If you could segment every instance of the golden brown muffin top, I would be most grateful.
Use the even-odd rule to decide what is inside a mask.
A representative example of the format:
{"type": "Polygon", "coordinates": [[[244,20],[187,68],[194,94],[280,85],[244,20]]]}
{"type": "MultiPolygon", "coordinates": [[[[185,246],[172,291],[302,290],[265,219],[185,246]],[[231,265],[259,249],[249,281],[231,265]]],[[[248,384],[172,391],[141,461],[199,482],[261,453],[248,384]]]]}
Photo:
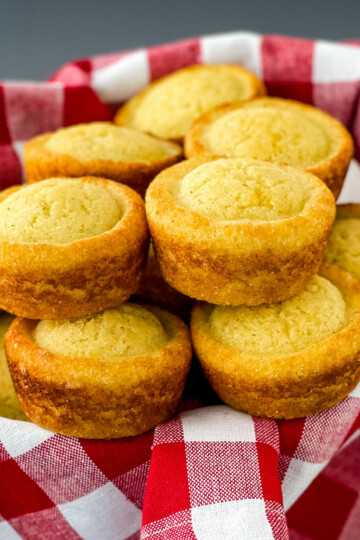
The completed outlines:
{"type": "Polygon", "coordinates": [[[166,345],[169,338],[159,318],[153,313],[145,308],[135,304],[125,303],[116,308],[110,309],[98,314],[71,320],[59,321],[53,321],[45,320],[38,323],[33,333],[33,338],[37,345],[53,354],[72,357],[92,358],[106,362],[116,361],[124,357],[137,357],[150,354],[166,345]]]}
{"type": "Polygon", "coordinates": [[[253,253],[267,245],[271,250],[298,249],[300,245],[307,246],[317,234],[322,234],[331,225],[335,216],[335,203],[333,195],[323,182],[313,174],[287,165],[242,158],[215,158],[201,157],[183,161],[163,171],[151,182],[146,195],[146,211],[150,229],[153,223],[166,234],[170,234],[180,240],[188,247],[194,242],[200,242],[207,249],[226,250],[226,253],[253,253]],[[235,176],[227,173],[228,167],[237,171],[235,176]]]}
{"type": "Polygon", "coordinates": [[[164,159],[169,156],[176,155],[178,151],[176,147],[169,143],[133,129],[117,126],[108,122],[94,122],[62,128],[51,134],[45,143],[45,149],[56,154],[66,154],[82,162],[86,162],[98,159],[119,162],[138,162],[164,159]]]}
{"type": "Polygon", "coordinates": [[[195,122],[186,137],[185,150],[188,157],[205,154],[212,155],[238,157],[250,157],[263,160],[282,162],[305,168],[311,168],[327,159],[339,150],[343,143],[345,135],[351,141],[350,136],[340,122],[316,108],[295,101],[277,98],[263,97],[251,101],[228,104],[208,112],[195,122]]]}
{"type": "Polygon", "coordinates": [[[177,139],[183,137],[193,121],[202,113],[220,104],[241,99],[248,99],[257,95],[263,95],[265,91],[263,84],[249,71],[239,66],[223,65],[208,65],[204,66],[192,66],[181,69],[155,82],[149,86],[140,94],[131,100],[121,109],[115,118],[115,122],[148,132],[164,138],[177,139]]]}
{"type": "Polygon", "coordinates": [[[302,212],[314,189],[302,172],[294,169],[290,171],[282,169],[271,163],[247,159],[220,159],[203,164],[187,173],[178,185],[174,187],[173,192],[176,202],[191,210],[208,218],[212,221],[276,221],[289,218],[302,212]]]}
{"type": "Polygon", "coordinates": [[[345,327],[348,321],[345,302],[339,289],[328,280],[320,276],[315,276],[306,286],[302,292],[282,302],[274,304],[266,304],[253,307],[243,306],[217,306],[213,308],[208,320],[211,334],[217,341],[234,348],[251,354],[271,356],[291,355],[325,339],[345,327]]]}
{"type": "Polygon", "coordinates": [[[26,186],[5,198],[0,204],[0,240],[15,243],[34,243],[65,244],[74,241],[99,235],[113,228],[119,221],[123,214],[121,203],[109,190],[102,186],[74,179],[60,178],[52,178],[38,183],[26,186]]]}

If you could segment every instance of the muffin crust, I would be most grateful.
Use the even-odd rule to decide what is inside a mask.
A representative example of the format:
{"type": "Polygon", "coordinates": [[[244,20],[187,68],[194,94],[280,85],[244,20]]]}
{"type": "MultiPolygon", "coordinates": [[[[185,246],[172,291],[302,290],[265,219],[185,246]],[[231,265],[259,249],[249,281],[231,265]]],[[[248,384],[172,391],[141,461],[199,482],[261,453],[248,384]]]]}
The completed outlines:
{"type": "Polygon", "coordinates": [[[89,317],[82,320],[53,322],[49,321],[35,321],[19,318],[15,319],[6,337],[6,351],[12,376],[23,409],[34,422],[46,428],[66,435],[88,438],[115,438],[136,435],[151,429],[155,425],[170,418],[175,412],[181,397],[192,354],[188,329],[182,321],[173,315],[158,308],[123,304],[120,308],[106,311],[93,319],[89,317]],[[109,354],[109,343],[114,341],[114,331],[118,337],[119,344],[114,354],[109,354]],[[139,335],[146,335],[145,343],[139,344],[139,335]],[[64,349],[61,355],[61,341],[64,342],[64,349]],[[89,351],[91,355],[83,355],[89,351]]]}
{"type": "Polygon", "coordinates": [[[148,235],[143,201],[135,192],[126,186],[105,179],[86,177],[79,179],[50,179],[38,185],[24,187],[0,201],[0,215],[9,217],[8,223],[1,220],[0,237],[0,307],[14,314],[34,319],[61,319],[77,317],[101,311],[125,301],[138,287],[145,262],[148,242],[148,235]],[[94,193],[105,193],[103,204],[97,199],[81,198],[79,193],[94,193]],[[8,227],[20,211],[22,228],[8,227]],[[32,203],[27,207],[25,203],[30,192],[32,203]],[[109,195],[113,201],[112,209],[108,203],[109,195]],[[88,216],[93,212],[96,220],[88,216]],[[73,202],[75,191],[78,195],[73,202]],[[59,198],[59,190],[64,194],[59,198]]]}
{"type": "Polygon", "coordinates": [[[338,266],[351,273],[360,281],[360,204],[343,204],[337,206],[337,211],[333,229],[330,237],[325,256],[325,263],[332,264],[338,266]]]}
{"type": "Polygon", "coordinates": [[[163,172],[152,182],[146,197],[146,212],[155,250],[162,274],[170,285],[190,297],[221,305],[255,305],[267,302],[277,302],[298,293],[317,271],[321,263],[328,238],[330,234],[335,212],[334,197],[318,178],[303,171],[291,167],[252,160],[199,158],[183,162],[163,172]]]}
{"type": "Polygon", "coordinates": [[[295,418],[317,413],[345,398],[357,384],[360,378],[360,285],[351,275],[336,267],[323,265],[319,277],[315,277],[300,294],[282,303],[255,307],[217,307],[199,302],[193,309],[191,324],[192,338],[196,353],[212,386],[221,399],[234,408],[256,416],[275,418],[295,418]]]}
{"type": "Polygon", "coordinates": [[[21,420],[28,420],[26,416],[21,409],[20,404],[13,385],[7,362],[5,351],[5,335],[14,318],[10,315],[4,312],[0,314],[0,416],[12,419],[21,420]]]}

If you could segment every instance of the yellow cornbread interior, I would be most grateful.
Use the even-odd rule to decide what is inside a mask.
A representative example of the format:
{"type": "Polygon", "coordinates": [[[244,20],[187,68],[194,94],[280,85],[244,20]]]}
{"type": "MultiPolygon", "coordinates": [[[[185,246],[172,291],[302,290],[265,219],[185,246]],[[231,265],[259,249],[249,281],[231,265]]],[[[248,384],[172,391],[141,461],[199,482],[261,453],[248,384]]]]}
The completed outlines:
{"type": "Polygon", "coordinates": [[[217,66],[216,69],[209,67],[193,70],[180,70],[150,88],[139,101],[133,115],[131,123],[132,127],[153,133],[163,138],[178,138],[184,135],[196,117],[213,107],[223,103],[251,97],[251,91],[250,79],[246,74],[238,73],[224,66],[217,66]]]}
{"type": "Polygon", "coordinates": [[[10,195],[0,203],[0,240],[16,243],[38,243],[63,244],[82,239],[96,236],[112,229],[122,217],[123,211],[119,202],[109,190],[94,183],[62,178],[53,178],[27,186],[10,195]]]}
{"type": "Polygon", "coordinates": [[[267,221],[279,220],[289,218],[300,213],[311,196],[311,186],[307,177],[302,171],[283,169],[275,164],[243,159],[221,159],[202,164],[184,176],[178,187],[176,198],[179,203],[192,210],[214,221],[244,220],[267,221]]]}
{"type": "Polygon", "coordinates": [[[302,350],[311,345],[325,339],[341,329],[347,324],[346,307],[344,300],[340,292],[331,282],[320,276],[315,276],[302,292],[285,301],[275,304],[267,304],[254,307],[239,306],[235,307],[216,306],[212,311],[209,319],[209,323],[212,335],[217,341],[245,352],[258,355],[262,354],[274,356],[290,355],[302,350]]]}
{"type": "Polygon", "coordinates": [[[331,141],[326,131],[319,121],[317,116],[290,106],[286,111],[283,107],[270,106],[264,107],[251,105],[233,110],[221,116],[205,127],[201,137],[201,141],[207,153],[214,155],[223,155],[235,157],[247,156],[258,159],[283,162],[300,167],[307,168],[315,165],[327,158],[332,151],[331,141]]]}
{"type": "Polygon", "coordinates": [[[146,309],[135,304],[125,303],[116,308],[107,310],[98,314],[77,319],[61,321],[40,321],[34,330],[33,337],[36,343],[42,348],[55,354],[73,357],[85,357],[107,362],[115,361],[124,357],[135,357],[150,354],[164,346],[168,340],[167,334],[160,320],[152,313],[146,309]]]}
{"type": "Polygon", "coordinates": [[[336,219],[326,252],[325,258],[325,262],[338,266],[350,272],[360,281],[360,219],[352,218],[347,219],[336,219]]]}
{"type": "Polygon", "coordinates": [[[49,137],[45,144],[46,149],[54,153],[65,154],[83,162],[99,159],[113,161],[133,162],[163,159],[176,153],[176,149],[167,142],[159,140],[149,135],[124,127],[119,127],[107,122],[86,123],[60,129],[49,137]]]}
{"type": "Polygon", "coordinates": [[[0,416],[10,418],[12,419],[27,420],[26,416],[21,410],[19,401],[14,388],[7,362],[4,345],[5,339],[5,335],[10,325],[14,318],[13,316],[6,314],[0,314],[0,416]]]}

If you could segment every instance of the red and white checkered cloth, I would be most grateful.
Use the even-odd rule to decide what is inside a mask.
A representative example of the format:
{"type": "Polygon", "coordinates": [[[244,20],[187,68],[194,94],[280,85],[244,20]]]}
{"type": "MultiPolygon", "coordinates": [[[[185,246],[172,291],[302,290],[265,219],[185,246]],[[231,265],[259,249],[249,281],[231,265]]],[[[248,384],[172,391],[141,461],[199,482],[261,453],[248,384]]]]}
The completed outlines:
{"type": "MultiPolygon", "coordinates": [[[[132,439],[113,441],[91,441],[63,437],[27,423],[0,418],[0,539],[60,539],[179,540],[292,539],[357,540],[360,535],[360,385],[351,395],[335,407],[311,418],[280,422],[253,418],[222,405],[204,406],[189,410],[154,431],[132,439]]],[[[22,147],[25,140],[42,132],[79,122],[110,119],[117,106],[152,80],[181,67],[197,63],[241,63],[265,80],[269,93],[312,103],[339,118],[352,131],[360,157],[360,50],[359,46],[239,32],[193,39],[152,48],[95,57],[67,64],[46,83],[3,83],[0,87],[0,189],[22,180],[22,147]]],[[[341,197],[342,201],[360,201],[360,169],[354,161],[341,197]]]]}

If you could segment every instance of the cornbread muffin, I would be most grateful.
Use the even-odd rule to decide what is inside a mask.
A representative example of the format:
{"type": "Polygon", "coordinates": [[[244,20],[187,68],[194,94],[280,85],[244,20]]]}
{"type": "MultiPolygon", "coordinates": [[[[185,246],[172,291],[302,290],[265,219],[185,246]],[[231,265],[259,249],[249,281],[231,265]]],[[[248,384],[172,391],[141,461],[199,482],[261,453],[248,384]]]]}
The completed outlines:
{"type": "Polygon", "coordinates": [[[92,177],[85,177],[80,179],[54,178],[22,188],[10,194],[0,196],[0,308],[20,316],[35,319],[60,319],[78,317],[113,307],[126,300],[138,288],[144,266],[148,244],[148,234],[143,201],[140,196],[128,187],[109,180],[92,177]]]}
{"type": "Polygon", "coordinates": [[[152,244],[150,246],[145,271],[138,290],[130,299],[142,303],[149,303],[163,308],[179,316],[186,321],[189,320],[191,310],[194,304],[194,300],[180,293],[180,292],[169,286],[162,276],[160,269],[155,256],[152,244]]]}
{"type": "Polygon", "coordinates": [[[107,122],[94,122],[86,124],[80,124],[60,129],[53,133],[43,134],[32,139],[25,144],[24,156],[27,181],[31,183],[51,177],[80,177],[90,175],[108,178],[128,185],[143,196],[149,183],[158,172],[180,160],[182,156],[182,149],[177,144],[161,140],[135,130],[124,127],[119,127],[107,122]]]}
{"type": "Polygon", "coordinates": [[[11,315],[2,312],[0,315],[0,416],[20,420],[27,420],[27,418],[20,408],[20,404],[14,388],[9,370],[5,353],[5,335],[13,319],[11,315]]]}
{"type": "Polygon", "coordinates": [[[342,124],[329,115],[313,107],[295,101],[277,98],[264,97],[251,101],[230,103],[216,108],[204,114],[193,123],[185,138],[185,153],[187,157],[208,156],[250,157],[255,159],[282,162],[305,169],[321,178],[331,190],[336,199],[340,193],[353,152],[353,142],[350,134],[342,124]]]}
{"type": "Polygon", "coordinates": [[[351,273],[360,281],[360,204],[343,204],[337,206],[336,218],[325,256],[325,263],[332,264],[338,266],[351,273]]]}
{"type": "Polygon", "coordinates": [[[319,274],[308,283],[303,291],[284,302],[253,307],[239,306],[215,306],[199,302],[193,309],[191,323],[192,339],[196,353],[210,383],[221,399],[233,408],[245,411],[252,415],[288,419],[315,414],[335,404],[347,396],[360,380],[360,285],[354,277],[337,267],[324,265],[319,274]]]}
{"type": "Polygon", "coordinates": [[[159,137],[181,141],[192,123],[201,114],[218,105],[236,100],[249,99],[266,94],[265,86],[256,76],[247,70],[237,65],[195,65],[184,68],[153,82],[140,93],[126,103],[118,112],[115,117],[115,123],[148,132],[159,137]]]}
{"type": "Polygon", "coordinates": [[[286,165],[247,159],[215,159],[199,158],[182,162],[160,173],[149,187],[146,198],[146,209],[148,222],[161,272],[170,285],[190,297],[216,304],[229,305],[252,305],[283,300],[302,290],[320,266],[335,215],[334,198],[329,189],[314,175],[286,165]]]}
{"type": "Polygon", "coordinates": [[[179,318],[159,308],[125,303],[116,308],[106,310],[102,313],[73,320],[52,321],[48,320],[36,321],[20,318],[15,319],[6,337],[6,351],[13,380],[23,409],[32,420],[41,426],[65,435],[88,438],[115,438],[135,435],[145,432],[161,422],[169,419],[175,412],[181,397],[190,364],[192,353],[188,328],[179,318]]]}

